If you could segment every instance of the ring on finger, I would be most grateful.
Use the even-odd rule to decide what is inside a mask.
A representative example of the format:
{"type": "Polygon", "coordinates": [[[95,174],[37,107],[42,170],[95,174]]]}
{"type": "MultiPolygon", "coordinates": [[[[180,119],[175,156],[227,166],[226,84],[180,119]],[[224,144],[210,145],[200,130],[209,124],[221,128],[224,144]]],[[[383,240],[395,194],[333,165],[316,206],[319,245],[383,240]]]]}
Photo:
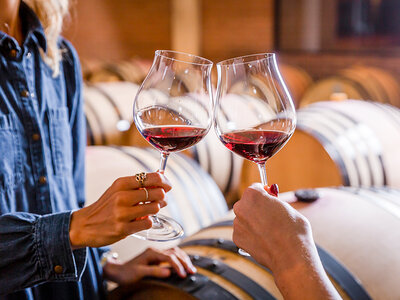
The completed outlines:
{"type": "Polygon", "coordinates": [[[149,198],[149,194],[147,189],[145,187],[141,188],[141,189],[145,191],[145,202],[147,202],[149,198]]]}
{"type": "Polygon", "coordinates": [[[139,183],[140,187],[144,187],[144,181],[145,181],[147,176],[146,173],[142,172],[141,173],[137,173],[135,176],[136,181],[139,183]]]}

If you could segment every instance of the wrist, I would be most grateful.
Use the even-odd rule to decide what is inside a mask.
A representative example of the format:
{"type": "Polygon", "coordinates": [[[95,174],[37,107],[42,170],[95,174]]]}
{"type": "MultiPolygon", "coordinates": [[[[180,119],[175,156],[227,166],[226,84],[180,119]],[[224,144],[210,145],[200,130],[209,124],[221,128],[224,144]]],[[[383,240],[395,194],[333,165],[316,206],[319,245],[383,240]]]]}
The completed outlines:
{"type": "Polygon", "coordinates": [[[122,264],[115,260],[111,260],[107,258],[106,257],[106,261],[104,265],[103,266],[103,273],[104,279],[108,280],[118,283],[122,282],[121,281],[120,274],[122,273],[121,268],[122,268],[122,264]]]}
{"type": "Polygon", "coordinates": [[[69,233],[70,243],[72,250],[76,250],[77,249],[86,247],[82,241],[81,232],[83,227],[79,224],[79,211],[75,211],[71,213],[69,233]]]}
{"type": "Polygon", "coordinates": [[[287,263],[282,265],[282,267],[274,271],[274,278],[277,286],[285,299],[299,299],[299,295],[302,295],[301,299],[307,299],[311,300],[318,299],[340,299],[336,291],[325,272],[314,244],[311,239],[309,244],[304,246],[303,252],[298,253],[297,258],[292,258],[287,261],[287,263]]]}

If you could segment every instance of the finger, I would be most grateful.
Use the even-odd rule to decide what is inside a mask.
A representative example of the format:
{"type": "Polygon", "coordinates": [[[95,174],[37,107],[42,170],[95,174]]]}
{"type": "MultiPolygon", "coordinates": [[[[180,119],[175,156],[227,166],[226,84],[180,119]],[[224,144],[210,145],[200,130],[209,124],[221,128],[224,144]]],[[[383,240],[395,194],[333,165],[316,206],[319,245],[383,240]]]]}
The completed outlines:
{"type": "Polygon", "coordinates": [[[166,195],[164,189],[159,187],[157,188],[146,188],[147,192],[143,189],[120,191],[116,192],[113,196],[115,201],[118,201],[121,205],[126,206],[133,206],[139,204],[140,202],[165,201],[166,199],[166,195]]]}
{"type": "Polygon", "coordinates": [[[166,267],[157,266],[151,265],[153,266],[140,266],[140,268],[138,268],[138,272],[140,277],[153,276],[151,277],[164,278],[168,277],[171,275],[171,271],[170,269],[166,267]]]}
{"type": "Polygon", "coordinates": [[[145,218],[140,220],[136,220],[132,222],[126,223],[124,227],[124,235],[127,236],[134,233],[144,230],[150,229],[151,228],[153,223],[149,217],[147,217],[145,218]]]}
{"type": "Polygon", "coordinates": [[[162,208],[166,206],[167,206],[167,202],[165,200],[161,200],[157,202],[160,204],[160,208],[162,208]]]}
{"type": "MultiPolygon", "coordinates": [[[[160,173],[154,172],[152,173],[147,173],[146,178],[143,182],[143,187],[161,187],[167,192],[171,189],[171,185],[166,177],[160,173]]],[[[114,181],[111,188],[114,192],[118,191],[127,190],[133,190],[142,187],[138,181],[137,181],[135,176],[129,176],[125,177],[121,177],[114,181]]]]}
{"type": "Polygon", "coordinates": [[[197,272],[197,270],[190,259],[190,258],[183,250],[178,247],[176,247],[171,249],[170,249],[175,255],[179,260],[183,266],[189,273],[193,274],[197,272]]]}
{"type": "Polygon", "coordinates": [[[141,204],[131,207],[125,208],[120,212],[118,217],[118,221],[133,221],[138,219],[142,219],[148,216],[157,214],[159,212],[160,208],[160,204],[157,202],[153,202],[149,203],[141,204]]]}
{"type": "Polygon", "coordinates": [[[233,227],[232,240],[235,244],[238,247],[243,249],[244,247],[243,242],[242,244],[244,233],[242,229],[244,229],[243,228],[237,218],[235,218],[233,222],[233,227]]]}
{"type": "Polygon", "coordinates": [[[184,267],[175,254],[166,252],[164,253],[160,251],[154,249],[150,249],[144,253],[146,253],[146,255],[142,258],[146,259],[146,263],[155,263],[168,262],[171,266],[177,273],[180,277],[186,277],[186,273],[184,267]]]}

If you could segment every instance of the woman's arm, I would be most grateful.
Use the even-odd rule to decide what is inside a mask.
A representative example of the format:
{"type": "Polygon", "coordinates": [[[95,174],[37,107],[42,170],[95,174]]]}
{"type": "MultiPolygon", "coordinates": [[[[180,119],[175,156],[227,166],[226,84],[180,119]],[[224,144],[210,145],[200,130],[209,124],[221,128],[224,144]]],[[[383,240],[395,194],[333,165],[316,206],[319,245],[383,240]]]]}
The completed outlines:
{"type": "Polygon", "coordinates": [[[275,281],[285,299],[341,299],[330,281],[323,268],[314,243],[310,224],[307,219],[288,204],[268,194],[260,184],[252,184],[244,193],[241,200],[234,205],[235,214],[233,239],[237,246],[248,252],[255,260],[271,269],[274,275],[275,281]]]}

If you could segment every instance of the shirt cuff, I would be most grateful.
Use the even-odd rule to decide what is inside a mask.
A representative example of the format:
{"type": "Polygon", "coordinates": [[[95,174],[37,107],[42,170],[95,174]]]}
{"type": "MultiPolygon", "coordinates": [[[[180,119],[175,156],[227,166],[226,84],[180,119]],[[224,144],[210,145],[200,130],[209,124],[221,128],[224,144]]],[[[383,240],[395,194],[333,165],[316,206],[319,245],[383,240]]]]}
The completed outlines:
{"type": "Polygon", "coordinates": [[[49,281],[78,281],[80,280],[86,265],[87,248],[72,250],[70,243],[69,232],[71,213],[73,212],[67,212],[45,215],[40,217],[35,226],[35,242],[40,264],[42,267],[44,278],[49,281]]]}

